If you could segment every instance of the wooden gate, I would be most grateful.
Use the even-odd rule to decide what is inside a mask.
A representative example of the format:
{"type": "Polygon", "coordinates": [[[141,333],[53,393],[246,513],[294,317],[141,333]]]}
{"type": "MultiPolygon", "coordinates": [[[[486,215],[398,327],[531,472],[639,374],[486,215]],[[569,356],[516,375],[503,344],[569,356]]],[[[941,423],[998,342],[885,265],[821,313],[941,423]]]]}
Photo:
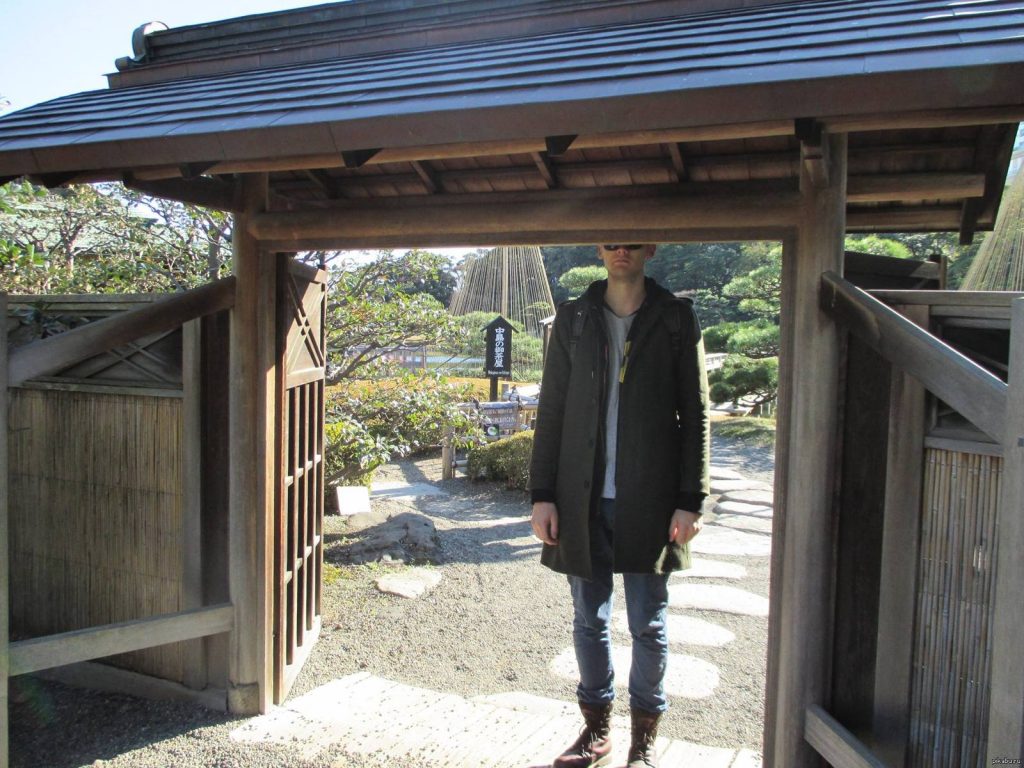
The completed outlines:
{"type": "Polygon", "coordinates": [[[281,394],[276,425],[279,478],[275,501],[274,702],[282,703],[315,642],[320,631],[324,490],[323,438],[326,350],[325,346],[326,272],[283,257],[278,265],[278,309],[279,379],[277,391],[281,394]]]}

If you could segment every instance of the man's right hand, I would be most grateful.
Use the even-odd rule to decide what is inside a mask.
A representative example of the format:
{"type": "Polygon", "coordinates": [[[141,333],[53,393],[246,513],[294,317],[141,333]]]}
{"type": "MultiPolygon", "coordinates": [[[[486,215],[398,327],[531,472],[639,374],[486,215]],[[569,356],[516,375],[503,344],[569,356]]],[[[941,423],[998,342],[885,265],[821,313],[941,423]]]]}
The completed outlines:
{"type": "Polygon", "coordinates": [[[533,504],[531,522],[533,532],[536,538],[549,545],[556,545],[558,537],[558,514],[556,505],[551,502],[537,502],[533,504]]]}

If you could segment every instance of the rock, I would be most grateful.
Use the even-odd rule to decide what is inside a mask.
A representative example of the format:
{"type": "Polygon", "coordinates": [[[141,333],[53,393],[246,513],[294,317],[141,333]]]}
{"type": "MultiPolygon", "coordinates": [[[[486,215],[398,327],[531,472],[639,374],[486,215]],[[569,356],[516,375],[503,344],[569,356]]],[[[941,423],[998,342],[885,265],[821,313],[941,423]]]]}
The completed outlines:
{"type": "Polygon", "coordinates": [[[412,568],[404,571],[388,574],[377,579],[376,584],[380,591],[411,599],[415,599],[430,591],[440,583],[442,577],[439,571],[422,568],[412,568]]]}
{"type": "Polygon", "coordinates": [[[670,577],[675,580],[686,578],[704,578],[743,579],[746,575],[746,570],[742,565],[693,557],[690,568],[674,572],[670,577]]]}
{"type": "Polygon", "coordinates": [[[771,537],[760,534],[750,533],[712,525],[705,525],[701,533],[691,541],[691,552],[697,554],[720,556],[769,556],[771,552],[771,537]]]}
{"type": "Polygon", "coordinates": [[[742,480],[743,476],[738,472],[731,468],[715,465],[711,465],[709,470],[710,478],[722,480],[742,480]]]}
{"type": "Polygon", "coordinates": [[[771,490],[771,486],[765,483],[757,481],[745,479],[736,480],[720,479],[721,480],[712,479],[710,491],[714,495],[723,494],[731,491],[742,490],[771,490]]]}
{"type": "Polygon", "coordinates": [[[689,608],[760,617],[768,617],[769,607],[768,599],[742,589],[728,586],[687,584],[683,583],[669,585],[669,606],[675,608],[689,608]]]}
{"type": "Polygon", "coordinates": [[[764,518],[747,515],[730,515],[719,515],[713,524],[724,526],[737,530],[755,532],[765,534],[771,534],[772,530],[772,520],[769,518],[764,518]]]}
{"type": "Polygon", "coordinates": [[[716,506],[714,510],[715,514],[742,515],[771,518],[773,511],[771,507],[767,506],[736,501],[720,501],[716,506]]]}
{"type": "Polygon", "coordinates": [[[341,561],[358,564],[381,561],[397,563],[420,560],[431,560],[436,554],[438,543],[436,530],[433,521],[427,516],[414,512],[402,512],[388,516],[386,510],[374,510],[368,513],[359,513],[346,518],[347,525],[344,534],[348,541],[347,545],[334,550],[341,561]]]}
{"type": "Polygon", "coordinates": [[[753,490],[741,489],[743,490],[728,491],[721,496],[720,501],[731,501],[768,506],[773,506],[774,500],[774,495],[772,491],[768,490],[753,490]]]}

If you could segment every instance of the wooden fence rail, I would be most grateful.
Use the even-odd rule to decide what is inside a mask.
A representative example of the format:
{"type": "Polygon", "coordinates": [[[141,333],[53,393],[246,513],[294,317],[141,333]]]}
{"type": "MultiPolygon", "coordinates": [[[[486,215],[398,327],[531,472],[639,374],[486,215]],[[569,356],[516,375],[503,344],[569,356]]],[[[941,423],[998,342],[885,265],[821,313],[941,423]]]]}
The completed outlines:
{"type": "Polygon", "coordinates": [[[143,649],[165,644],[204,637],[230,631],[234,626],[234,608],[230,602],[191,610],[68,632],[11,643],[9,647],[10,677],[65,665],[143,649]]]}
{"type": "Polygon", "coordinates": [[[854,735],[820,707],[811,705],[806,711],[804,734],[806,741],[834,768],[887,768],[886,764],[873,755],[854,735]]]}
{"type": "Polygon", "coordinates": [[[10,353],[8,386],[16,387],[28,380],[55,372],[96,355],[148,335],[172,330],[188,321],[232,307],[234,303],[235,278],[229,277],[171,297],[73,329],[62,334],[28,344],[10,353]]]}
{"type": "Polygon", "coordinates": [[[997,442],[1002,442],[1008,399],[1008,386],[993,374],[870,295],[832,272],[822,274],[820,299],[822,307],[857,336],[896,367],[915,377],[930,391],[951,406],[997,442]]]}

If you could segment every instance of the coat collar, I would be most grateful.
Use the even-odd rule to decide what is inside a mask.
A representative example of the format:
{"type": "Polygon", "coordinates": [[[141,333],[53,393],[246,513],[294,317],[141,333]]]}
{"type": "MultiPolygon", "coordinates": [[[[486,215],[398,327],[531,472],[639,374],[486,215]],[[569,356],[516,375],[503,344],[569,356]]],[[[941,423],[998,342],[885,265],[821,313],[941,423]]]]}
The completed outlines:
{"type": "MultiPolygon", "coordinates": [[[[653,307],[661,305],[674,298],[672,293],[656,282],[653,278],[645,277],[645,298],[638,312],[642,312],[653,307]]],[[[593,308],[600,309],[604,307],[604,298],[608,285],[608,280],[600,280],[592,283],[580,298],[593,308]]]]}

